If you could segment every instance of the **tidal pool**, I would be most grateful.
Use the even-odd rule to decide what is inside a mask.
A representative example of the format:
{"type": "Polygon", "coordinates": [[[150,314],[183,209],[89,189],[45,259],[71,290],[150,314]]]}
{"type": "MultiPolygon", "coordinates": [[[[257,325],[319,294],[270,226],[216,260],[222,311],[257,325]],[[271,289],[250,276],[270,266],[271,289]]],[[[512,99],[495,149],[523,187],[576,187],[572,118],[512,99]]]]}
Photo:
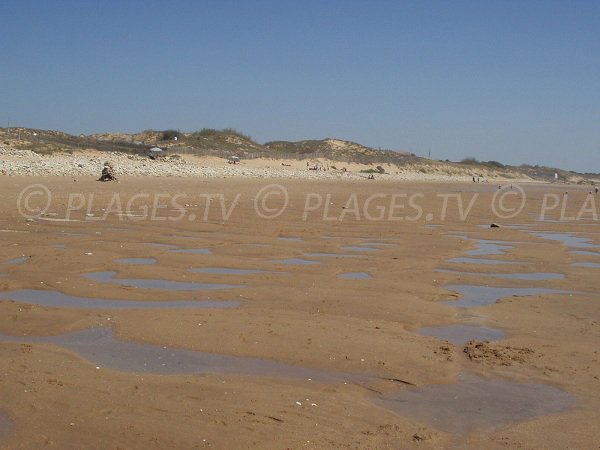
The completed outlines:
{"type": "Polygon", "coordinates": [[[128,279],[114,278],[117,272],[111,271],[105,272],[96,272],[85,274],[84,277],[97,282],[110,283],[134,287],[144,289],[172,290],[179,291],[216,290],[239,288],[244,287],[243,285],[235,285],[212,283],[185,282],[177,281],[154,279],[128,279]]]}
{"type": "Polygon", "coordinates": [[[291,265],[313,265],[320,264],[320,262],[318,261],[308,260],[300,258],[289,258],[287,259],[273,260],[269,261],[274,264],[291,265]]]}
{"type": "Polygon", "coordinates": [[[462,276],[468,276],[489,277],[503,279],[538,281],[561,279],[565,278],[564,274],[558,273],[525,272],[517,273],[495,273],[473,272],[468,272],[445,269],[436,269],[435,271],[437,272],[454,274],[462,276]]]}
{"type": "Polygon", "coordinates": [[[596,268],[600,268],[600,263],[596,262],[576,262],[578,263],[574,263],[571,265],[577,267],[596,268]]]}
{"type": "Polygon", "coordinates": [[[240,306],[240,302],[236,301],[143,301],[121,300],[81,297],[67,295],[60,292],[47,290],[18,290],[0,293],[0,299],[49,307],[85,309],[158,309],[181,308],[232,308],[240,306]]]}
{"type": "Polygon", "coordinates": [[[464,252],[465,255],[474,256],[501,255],[513,247],[514,242],[501,241],[472,238],[465,234],[458,232],[449,232],[449,236],[458,238],[472,242],[475,244],[475,248],[464,252]]]}
{"type": "Polygon", "coordinates": [[[377,251],[378,249],[372,247],[360,246],[344,246],[340,248],[345,251],[362,252],[366,252],[377,251]]]}
{"type": "Polygon", "coordinates": [[[569,233],[553,232],[532,232],[533,235],[539,238],[549,240],[557,241],[562,243],[566,246],[576,248],[597,248],[597,246],[588,238],[577,236],[569,233]]]}
{"type": "Polygon", "coordinates": [[[328,382],[345,381],[359,381],[368,379],[357,375],[323,371],[297,366],[266,359],[234,356],[125,341],[114,339],[111,328],[94,328],[57,336],[39,337],[18,337],[0,334],[0,341],[18,342],[47,343],[64,347],[76,353],[96,366],[125,372],[161,374],[165,375],[190,373],[195,374],[216,374],[223,373],[311,380],[328,382]]]}
{"type": "Polygon", "coordinates": [[[475,239],[475,240],[468,238],[476,243],[476,247],[477,248],[465,251],[464,255],[474,256],[495,255],[499,255],[503,254],[514,246],[508,244],[495,242],[496,241],[481,240],[475,239]]]}
{"type": "Polygon", "coordinates": [[[468,264],[474,264],[495,265],[515,264],[519,264],[518,262],[512,261],[499,260],[491,259],[473,258],[467,257],[457,257],[451,258],[446,260],[445,262],[453,263],[468,264]]]}
{"type": "Polygon", "coordinates": [[[447,289],[462,294],[462,299],[444,301],[444,303],[454,307],[468,308],[486,306],[494,303],[500,299],[513,296],[524,296],[554,294],[567,294],[570,292],[561,290],[542,288],[499,287],[457,284],[443,286],[447,289]]]}
{"type": "Polygon", "coordinates": [[[364,272],[350,272],[348,273],[342,273],[337,275],[337,278],[346,279],[369,279],[373,277],[368,273],[364,272]]]}
{"type": "Polygon", "coordinates": [[[27,261],[30,257],[26,256],[21,256],[23,257],[19,257],[11,259],[5,262],[5,264],[12,265],[17,265],[22,264],[27,261]]]}
{"type": "Polygon", "coordinates": [[[213,253],[210,249],[202,248],[197,249],[193,248],[191,249],[176,249],[170,250],[171,252],[176,253],[197,254],[209,255],[213,253]]]}
{"type": "Polygon", "coordinates": [[[351,257],[358,257],[359,255],[348,254],[340,253],[316,252],[307,252],[303,255],[309,257],[342,257],[346,258],[351,257]]]}
{"type": "Polygon", "coordinates": [[[583,250],[573,250],[569,253],[580,255],[591,256],[600,257],[600,252],[589,251],[583,250]]]}
{"type": "Polygon", "coordinates": [[[470,374],[460,374],[456,383],[430,385],[407,389],[379,398],[377,402],[403,416],[429,425],[441,431],[459,435],[474,431],[498,428],[515,422],[527,420],[544,415],[557,413],[568,410],[576,406],[576,400],[567,393],[548,385],[532,383],[519,383],[498,379],[489,379],[470,374]]]}
{"type": "Polygon", "coordinates": [[[12,427],[12,423],[8,417],[6,416],[0,411],[0,438],[1,438],[7,435],[12,427]]]}

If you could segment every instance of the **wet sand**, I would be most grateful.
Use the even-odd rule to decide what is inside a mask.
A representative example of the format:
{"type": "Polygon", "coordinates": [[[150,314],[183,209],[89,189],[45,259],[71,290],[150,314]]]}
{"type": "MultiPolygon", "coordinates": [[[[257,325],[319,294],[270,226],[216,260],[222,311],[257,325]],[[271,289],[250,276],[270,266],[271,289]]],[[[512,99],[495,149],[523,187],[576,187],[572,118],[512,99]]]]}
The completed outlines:
{"type": "MultiPolygon", "coordinates": [[[[491,210],[497,185],[389,183],[377,181],[308,181],[231,179],[125,178],[119,183],[99,183],[89,178],[1,177],[0,236],[0,342],[0,448],[372,448],[596,448],[600,433],[595,425],[600,419],[600,318],[598,269],[573,263],[600,262],[593,254],[600,245],[600,221],[538,221],[546,192],[564,197],[565,186],[525,185],[526,199],[522,212],[508,220],[499,219],[491,210]],[[105,367],[95,350],[78,351],[64,336],[101,328],[112,331],[113,342],[131,343],[127,350],[151,359],[156,351],[174,349],[182,369],[145,371],[132,363],[105,367]],[[418,332],[423,327],[461,325],[499,330],[492,342],[453,343],[418,332]],[[22,189],[38,182],[47,186],[53,197],[45,214],[27,222],[16,207],[22,189]],[[80,308],[36,303],[31,290],[46,290],[85,300],[80,308]],[[543,238],[543,232],[566,232],[588,240],[590,254],[577,254],[559,241],[543,238]],[[485,303],[472,308],[460,303],[460,285],[501,288],[481,293],[485,303]],[[237,369],[193,370],[206,353],[231,362],[237,369]],[[489,396],[452,399],[464,379],[478,383],[489,396]],[[280,194],[260,197],[273,182],[287,190],[287,208],[275,218],[265,218],[285,200],[280,194]],[[477,239],[506,243],[496,255],[478,251],[477,239]],[[511,410],[525,391],[534,397],[526,415],[511,410]],[[441,404],[417,399],[430,388],[443,403],[444,417],[434,416],[441,404]],[[521,279],[510,274],[564,274],[564,278],[521,279]],[[414,415],[393,402],[417,398],[414,415]],[[126,258],[153,258],[154,264],[123,264],[126,258]],[[313,260],[319,264],[278,264],[276,260],[313,260]],[[483,228],[493,222],[528,225],[521,227],[483,228]],[[451,418],[467,401],[474,412],[451,418]],[[462,198],[463,214],[476,193],[477,198],[463,219],[456,198],[462,198]],[[124,302],[124,308],[103,308],[101,302],[124,302]],[[85,275],[109,272],[108,282],[85,275]],[[67,215],[67,205],[79,206],[85,198],[85,206],[67,215]],[[412,194],[423,214],[407,202],[412,194]],[[501,292],[501,300],[488,299],[489,292],[501,292]],[[125,212],[127,201],[135,207],[135,215],[125,212]],[[467,256],[469,263],[452,263],[452,259],[467,256]],[[342,276],[366,272],[371,278],[342,276]],[[407,195],[390,204],[392,194],[407,195]]],[[[576,217],[589,199],[586,187],[569,187],[566,215],[576,217]]],[[[504,206],[519,206],[521,198],[508,196],[504,206]]],[[[548,213],[550,219],[559,219],[560,207],[548,213]]],[[[41,200],[31,196],[30,206],[41,200]]]]}

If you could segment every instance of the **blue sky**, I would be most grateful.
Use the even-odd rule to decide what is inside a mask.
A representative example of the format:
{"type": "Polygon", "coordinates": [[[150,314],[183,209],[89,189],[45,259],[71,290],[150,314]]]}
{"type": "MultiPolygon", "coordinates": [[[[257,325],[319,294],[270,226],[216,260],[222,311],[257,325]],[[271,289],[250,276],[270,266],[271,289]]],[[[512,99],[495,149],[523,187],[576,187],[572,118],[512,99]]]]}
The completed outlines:
{"type": "Polygon", "coordinates": [[[336,137],[375,147],[410,151],[440,159],[458,160],[468,156],[516,164],[527,163],[558,166],[574,170],[600,172],[600,2],[596,1],[315,1],[46,1],[6,0],[0,7],[0,123],[80,133],[176,128],[186,132],[204,128],[234,127],[261,142],[278,139],[294,140],[336,137]]]}

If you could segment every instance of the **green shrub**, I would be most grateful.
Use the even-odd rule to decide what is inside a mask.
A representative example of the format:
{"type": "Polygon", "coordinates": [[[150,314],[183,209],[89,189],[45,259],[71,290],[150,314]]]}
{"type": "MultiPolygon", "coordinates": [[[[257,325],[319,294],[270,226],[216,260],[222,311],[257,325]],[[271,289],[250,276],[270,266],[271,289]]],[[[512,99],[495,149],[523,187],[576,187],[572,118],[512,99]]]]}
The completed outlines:
{"type": "Polygon", "coordinates": [[[376,168],[372,168],[360,170],[360,173],[371,173],[375,174],[375,173],[379,174],[383,174],[385,173],[385,169],[381,166],[377,166],[376,168]]]}
{"type": "Polygon", "coordinates": [[[221,130],[214,129],[210,128],[204,128],[200,130],[193,133],[192,134],[193,137],[199,137],[210,138],[222,135],[231,135],[236,136],[242,139],[252,141],[251,137],[231,128],[225,128],[221,130]]]}
{"type": "Polygon", "coordinates": [[[166,130],[162,132],[161,139],[166,141],[167,140],[172,140],[176,137],[179,138],[180,134],[181,133],[177,130],[166,130]]]}
{"type": "Polygon", "coordinates": [[[505,165],[497,161],[487,161],[485,164],[485,165],[496,168],[503,169],[506,167],[505,165]]]}

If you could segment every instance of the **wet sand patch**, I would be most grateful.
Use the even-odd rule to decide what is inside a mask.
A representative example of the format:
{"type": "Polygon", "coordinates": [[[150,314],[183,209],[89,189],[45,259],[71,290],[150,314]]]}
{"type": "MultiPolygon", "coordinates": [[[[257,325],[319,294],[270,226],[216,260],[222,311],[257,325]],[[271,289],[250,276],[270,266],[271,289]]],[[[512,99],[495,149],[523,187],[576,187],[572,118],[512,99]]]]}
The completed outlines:
{"type": "Polygon", "coordinates": [[[154,258],[119,258],[121,259],[117,259],[114,261],[120,264],[142,265],[151,265],[156,263],[156,259],[154,258]]]}
{"type": "Polygon", "coordinates": [[[205,268],[195,268],[189,269],[190,272],[197,273],[208,273],[212,274],[233,275],[251,275],[265,273],[277,273],[264,270],[256,269],[227,268],[219,267],[207,267],[205,268]]]}
{"type": "Polygon", "coordinates": [[[488,341],[500,340],[504,338],[504,333],[497,329],[480,326],[468,325],[454,324],[452,325],[442,325],[438,326],[424,327],[417,329],[418,333],[425,336],[429,336],[444,340],[456,345],[462,345],[474,339],[488,341]]]}

